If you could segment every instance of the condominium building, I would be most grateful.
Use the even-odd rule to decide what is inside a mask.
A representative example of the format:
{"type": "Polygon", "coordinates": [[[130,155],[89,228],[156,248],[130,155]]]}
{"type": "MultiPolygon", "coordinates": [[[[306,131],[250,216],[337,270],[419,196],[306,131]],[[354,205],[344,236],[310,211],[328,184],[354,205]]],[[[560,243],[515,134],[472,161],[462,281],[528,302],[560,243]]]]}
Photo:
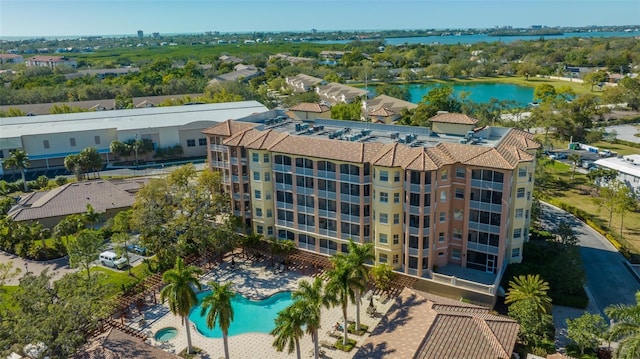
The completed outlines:
{"type": "Polygon", "coordinates": [[[465,115],[448,113],[435,117],[437,133],[428,128],[323,119],[302,122],[290,119],[281,111],[274,110],[221,123],[205,130],[209,147],[208,162],[211,169],[220,172],[232,200],[233,213],[243,218],[256,234],[294,241],[300,249],[328,255],[347,251],[348,240],[375,245],[375,263],[387,263],[400,272],[432,280],[435,272],[454,275],[471,280],[488,276],[491,285],[507,264],[521,261],[523,243],[528,237],[536,149],[540,146],[529,133],[511,128],[493,127],[475,128],[476,120],[465,115]]]}

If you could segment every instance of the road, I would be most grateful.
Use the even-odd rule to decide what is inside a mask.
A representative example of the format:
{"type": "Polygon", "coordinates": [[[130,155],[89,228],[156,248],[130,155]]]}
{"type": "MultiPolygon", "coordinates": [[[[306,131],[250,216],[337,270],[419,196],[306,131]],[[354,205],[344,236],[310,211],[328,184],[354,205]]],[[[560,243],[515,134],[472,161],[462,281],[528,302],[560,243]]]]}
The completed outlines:
{"type": "Polygon", "coordinates": [[[635,305],[635,293],[640,290],[640,283],[625,264],[625,260],[619,252],[604,237],[570,214],[558,208],[543,203],[542,223],[545,228],[555,228],[556,224],[563,220],[571,224],[580,242],[580,252],[584,265],[587,278],[587,287],[599,311],[603,313],[604,309],[608,306],[615,304],[635,305]]]}

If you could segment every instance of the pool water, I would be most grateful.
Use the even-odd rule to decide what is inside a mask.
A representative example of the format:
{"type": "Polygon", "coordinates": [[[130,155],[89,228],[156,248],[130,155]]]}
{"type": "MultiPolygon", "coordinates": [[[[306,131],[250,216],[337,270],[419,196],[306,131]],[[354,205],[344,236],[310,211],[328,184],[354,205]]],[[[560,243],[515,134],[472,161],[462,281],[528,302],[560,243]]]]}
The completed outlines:
{"type": "MultiPolygon", "coordinates": [[[[255,301],[246,298],[238,294],[232,299],[232,307],[234,311],[234,319],[230,325],[228,335],[231,336],[245,333],[254,332],[270,333],[275,326],[274,321],[279,311],[284,309],[294,302],[291,298],[291,292],[279,292],[263,300],[255,301]]],[[[197,329],[202,335],[212,338],[222,338],[222,333],[217,322],[213,330],[208,328],[206,324],[206,316],[208,312],[203,316],[200,316],[201,310],[201,301],[203,297],[211,293],[211,291],[207,291],[198,294],[199,304],[192,309],[189,318],[195,325],[197,329]]]]}
{"type": "Polygon", "coordinates": [[[156,341],[165,342],[170,340],[176,337],[178,332],[179,331],[175,328],[171,327],[166,327],[168,328],[163,328],[157,331],[155,335],[155,339],[156,341]]]}

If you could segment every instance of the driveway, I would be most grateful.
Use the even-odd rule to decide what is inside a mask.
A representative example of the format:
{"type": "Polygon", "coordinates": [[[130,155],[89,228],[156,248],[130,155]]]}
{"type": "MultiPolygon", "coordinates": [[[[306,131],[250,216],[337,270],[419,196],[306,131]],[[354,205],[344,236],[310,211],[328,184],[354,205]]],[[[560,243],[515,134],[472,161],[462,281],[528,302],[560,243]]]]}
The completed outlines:
{"type": "Polygon", "coordinates": [[[626,260],[604,237],[570,214],[556,207],[543,203],[542,224],[547,228],[554,228],[562,220],[571,224],[580,242],[580,251],[587,277],[586,287],[595,305],[602,314],[609,305],[620,304],[631,305],[635,304],[635,293],[640,290],[640,284],[637,278],[632,274],[632,270],[625,264],[626,260]]]}
{"type": "Polygon", "coordinates": [[[34,273],[38,276],[45,268],[49,268],[49,274],[53,273],[53,280],[60,279],[64,274],[75,271],[75,269],[70,269],[69,264],[68,257],[64,257],[59,259],[48,261],[35,261],[24,259],[6,252],[0,250],[0,263],[5,263],[12,262],[12,267],[20,270],[22,274],[21,274],[6,282],[7,285],[18,285],[20,277],[27,271],[34,273]]]}
{"type": "Polygon", "coordinates": [[[634,125],[617,125],[615,126],[609,126],[605,128],[606,132],[608,133],[615,129],[617,135],[617,139],[631,142],[640,143],[640,137],[633,136],[640,132],[640,130],[634,125]]]}

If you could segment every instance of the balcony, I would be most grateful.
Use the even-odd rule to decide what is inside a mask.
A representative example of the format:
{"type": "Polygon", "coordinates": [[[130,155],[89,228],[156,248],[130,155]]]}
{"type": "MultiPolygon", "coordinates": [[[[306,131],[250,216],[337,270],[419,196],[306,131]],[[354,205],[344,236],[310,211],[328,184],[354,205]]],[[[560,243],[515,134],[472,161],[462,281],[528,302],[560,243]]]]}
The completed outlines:
{"type": "MultiPolygon", "coordinates": [[[[352,175],[340,173],[340,180],[344,182],[348,182],[353,183],[360,184],[360,176],[358,175],[352,175]]],[[[368,182],[364,182],[362,183],[366,183],[368,182]]]]}
{"type": "Polygon", "coordinates": [[[335,200],[336,198],[336,193],[334,192],[319,190],[318,191],[318,198],[330,199],[335,200]]]}
{"type": "Polygon", "coordinates": [[[471,181],[471,186],[474,187],[484,189],[490,189],[502,191],[504,186],[503,183],[473,179],[471,181]]]}
{"type": "Polygon", "coordinates": [[[502,211],[502,205],[483,202],[478,201],[474,200],[470,200],[469,202],[470,208],[475,209],[492,212],[501,213],[502,211]]]}
{"type": "Polygon", "coordinates": [[[224,168],[224,169],[228,168],[229,163],[226,161],[220,161],[212,160],[211,162],[211,166],[217,168],[224,168]]]}
{"type": "Polygon", "coordinates": [[[286,209],[293,210],[294,206],[292,203],[289,203],[277,201],[276,204],[279,210],[280,209],[286,209]]]}
{"type": "Polygon", "coordinates": [[[405,183],[404,187],[405,191],[408,191],[414,193],[419,193],[424,190],[424,193],[430,193],[431,191],[431,186],[430,184],[426,185],[414,184],[406,182],[405,183]]]}
{"type": "Polygon", "coordinates": [[[276,190],[287,191],[292,192],[293,190],[293,186],[290,184],[288,184],[277,182],[276,181],[275,186],[276,190]]]}
{"type": "Polygon", "coordinates": [[[492,233],[497,234],[499,234],[501,229],[500,226],[496,226],[472,221],[469,221],[469,229],[471,230],[475,230],[492,233]]]}
{"type": "Polygon", "coordinates": [[[336,173],[334,172],[318,170],[317,173],[317,178],[328,179],[335,179],[336,177],[336,173]]]}
{"type": "Polygon", "coordinates": [[[499,248],[494,246],[491,246],[487,244],[482,244],[475,242],[468,242],[466,247],[470,250],[474,250],[474,251],[486,253],[493,254],[497,255],[499,252],[499,248]]]}
{"type": "Polygon", "coordinates": [[[289,165],[278,164],[274,164],[274,171],[287,173],[291,173],[291,166],[289,165]]]}
{"type": "Polygon", "coordinates": [[[296,191],[298,194],[313,195],[315,194],[313,188],[304,187],[298,186],[296,186],[296,191]]]}
{"type": "Polygon", "coordinates": [[[303,168],[297,167],[296,168],[295,173],[299,175],[312,176],[314,176],[313,169],[307,168],[301,167],[303,168]]]}
{"type": "Polygon", "coordinates": [[[336,238],[337,234],[337,232],[336,230],[324,229],[320,228],[318,231],[318,233],[329,237],[336,238]]]}
{"type": "Polygon", "coordinates": [[[296,206],[298,213],[311,214],[313,215],[315,213],[315,209],[312,207],[311,207],[299,205],[296,206]]]}
{"type": "Polygon", "coordinates": [[[228,152],[228,150],[227,146],[223,145],[210,144],[210,150],[213,151],[221,152],[226,153],[228,152]]]}

